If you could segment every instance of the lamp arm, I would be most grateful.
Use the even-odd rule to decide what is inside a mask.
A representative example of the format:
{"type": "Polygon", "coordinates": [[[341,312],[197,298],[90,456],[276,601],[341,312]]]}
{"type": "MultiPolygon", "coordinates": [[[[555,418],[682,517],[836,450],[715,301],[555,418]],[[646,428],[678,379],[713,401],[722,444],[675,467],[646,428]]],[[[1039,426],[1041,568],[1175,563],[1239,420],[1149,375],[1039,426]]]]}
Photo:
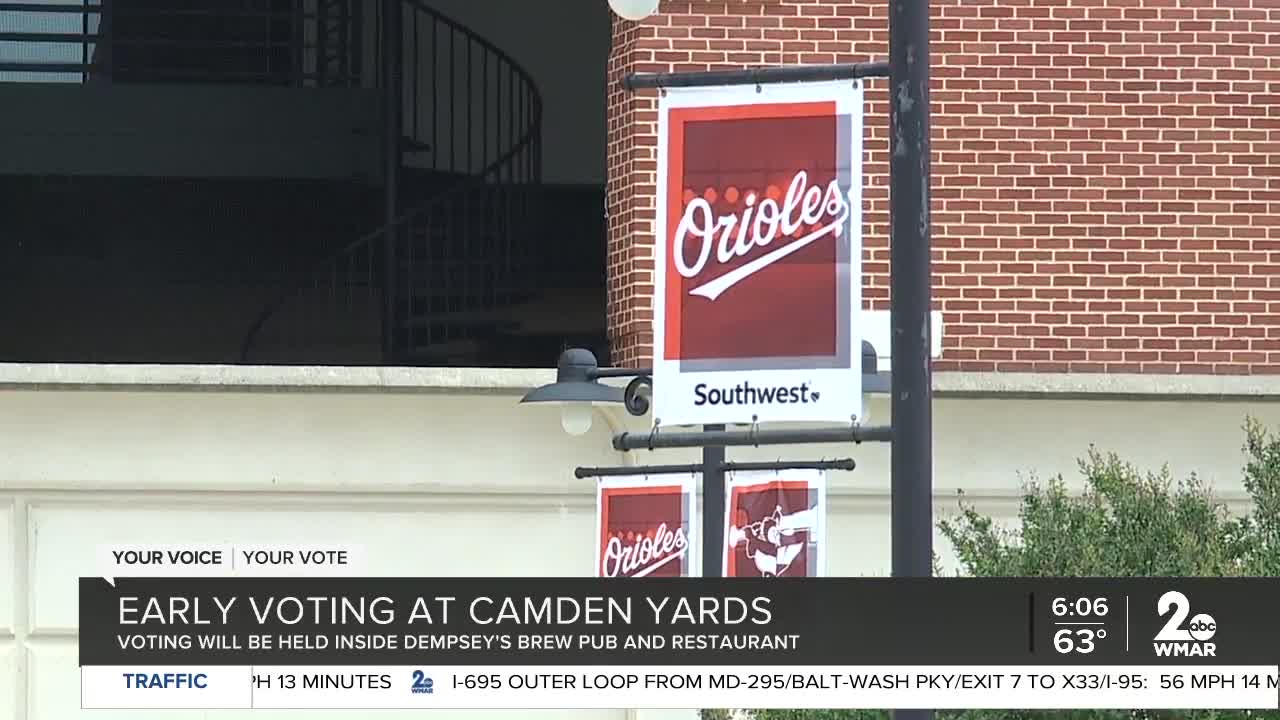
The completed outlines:
{"type": "Polygon", "coordinates": [[[639,368],[594,368],[587,371],[587,378],[592,381],[607,378],[632,378],[625,388],[623,397],[624,405],[629,413],[634,416],[644,416],[649,410],[651,401],[641,393],[643,387],[652,388],[652,368],[646,367],[639,368]]]}
{"type": "Polygon", "coordinates": [[[652,368],[597,368],[589,371],[588,375],[590,379],[614,378],[624,378],[642,376],[652,376],[652,368]]]}

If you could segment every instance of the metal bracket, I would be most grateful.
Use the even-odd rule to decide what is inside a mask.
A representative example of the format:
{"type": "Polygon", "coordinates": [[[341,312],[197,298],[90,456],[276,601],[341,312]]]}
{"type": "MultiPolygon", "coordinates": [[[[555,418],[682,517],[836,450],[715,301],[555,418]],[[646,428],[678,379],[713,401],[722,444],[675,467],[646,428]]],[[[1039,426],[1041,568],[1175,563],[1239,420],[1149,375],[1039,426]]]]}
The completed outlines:
{"type": "Polygon", "coordinates": [[[640,434],[625,432],[615,435],[611,441],[615,450],[624,451],[643,449],[725,447],[835,443],[892,442],[892,426],[869,426],[853,425],[839,428],[730,431],[726,430],[672,432],[640,434]]]}
{"type": "Polygon", "coordinates": [[[753,68],[741,70],[663,73],[629,74],[623,78],[623,87],[629,91],[658,88],[718,86],[731,85],[757,85],[791,82],[844,80],[871,77],[889,77],[891,68],[886,60],[860,63],[753,68]]]}
{"type": "MultiPolygon", "coordinates": [[[[805,469],[851,471],[857,467],[855,461],[850,458],[832,460],[808,461],[741,462],[725,462],[720,465],[721,470],[726,472],[739,471],[773,471],[805,469]]],[[[579,467],[575,469],[575,477],[579,479],[636,475],[680,474],[701,473],[704,469],[703,464],[678,464],[674,465],[592,467],[579,467]]]]}
{"type": "Polygon", "coordinates": [[[650,407],[650,399],[641,393],[645,387],[652,389],[652,375],[639,374],[628,383],[624,390],[624,405],[630,414],[637,417],[645,415],[650,407]]]}

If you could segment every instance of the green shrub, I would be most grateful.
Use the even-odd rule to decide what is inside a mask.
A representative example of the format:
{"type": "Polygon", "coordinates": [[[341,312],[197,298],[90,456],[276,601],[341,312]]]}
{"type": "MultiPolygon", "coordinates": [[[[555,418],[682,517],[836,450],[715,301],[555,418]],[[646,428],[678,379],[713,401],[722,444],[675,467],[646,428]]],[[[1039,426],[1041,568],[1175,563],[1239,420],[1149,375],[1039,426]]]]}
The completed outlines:
{"type": "MultiPolygon", "coordinates": [[[[1245,425],[1243,484],[1253,503],[1251,512],[1235,518],[1195,476],[1174,483],[1168,468],[1146,473],[1115,456],[1091,449],[1079,467],[1085,481],[1084,493],[1070,494],[1060,476],[1043,484],[1033,481],[1026,486],[1017,530],[1003,530],[990,518],[962,503],[958,517],[940,523],[941,531],[956,549],[962,575],[978,577],[1181,576],[1280,576],[1280,439],[1251,418],[1245,425]]],[[[1232,720],[1280,720],[1280,712],[1208,711],[971,711],[938,711],[939,720],[1232,720]]],[[[753,720],[889,720],[890,712],[839,710],[773,710],[751,712],[753,720]]]]}

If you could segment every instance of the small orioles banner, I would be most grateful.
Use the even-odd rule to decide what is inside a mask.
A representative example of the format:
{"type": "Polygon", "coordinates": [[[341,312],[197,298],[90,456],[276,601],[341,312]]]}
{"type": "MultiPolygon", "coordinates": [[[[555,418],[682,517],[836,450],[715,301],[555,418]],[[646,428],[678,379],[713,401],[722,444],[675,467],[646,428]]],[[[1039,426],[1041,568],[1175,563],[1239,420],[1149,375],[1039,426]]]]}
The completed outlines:
{"type": "Polygon", "coordinates": [[[641,475],[598,479],[596,577],[689,577],[695,575],[694,552],[697,474],[655,477],[641,475]]]}
{"type": "Polygon", "coordinates": [[[726,537],[723,571],[725,577],[820,577],[825,575],[826,476],[822,470],[794,470],[759,472],[732,472],[727,474],[726,537]]]}

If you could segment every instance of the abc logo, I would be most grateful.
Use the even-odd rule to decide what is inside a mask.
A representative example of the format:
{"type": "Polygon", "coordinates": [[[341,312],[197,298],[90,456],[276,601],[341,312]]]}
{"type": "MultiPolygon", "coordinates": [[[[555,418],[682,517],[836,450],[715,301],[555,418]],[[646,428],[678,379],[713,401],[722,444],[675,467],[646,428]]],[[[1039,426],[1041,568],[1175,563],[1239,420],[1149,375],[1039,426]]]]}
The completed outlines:
{"type": "Polygon", "coordinates": [[[1216,634],[1216,622],[1210,615],[1201,613],[1192,618],[1187,626],[1187,629],[1194,640],[1202,642],[1209,640],[1216,634]]]}
{"type": "Polygon", "coordinates": [[[1176,591],[1169,591],[1162,595],[1157,602],[1157,613],[1161,616],[1167,616],[1167,620],[1154,639],[1157,644],[1166,643],[1203,643],[1206,651],[1213,646],[1208,641],[1215,637],[1217,630],[1216,620],[1210,615],[1205,613],[1196,614],[1185,620],[1191,613],[1191,604],[1184,593],[1176,591]]]}

